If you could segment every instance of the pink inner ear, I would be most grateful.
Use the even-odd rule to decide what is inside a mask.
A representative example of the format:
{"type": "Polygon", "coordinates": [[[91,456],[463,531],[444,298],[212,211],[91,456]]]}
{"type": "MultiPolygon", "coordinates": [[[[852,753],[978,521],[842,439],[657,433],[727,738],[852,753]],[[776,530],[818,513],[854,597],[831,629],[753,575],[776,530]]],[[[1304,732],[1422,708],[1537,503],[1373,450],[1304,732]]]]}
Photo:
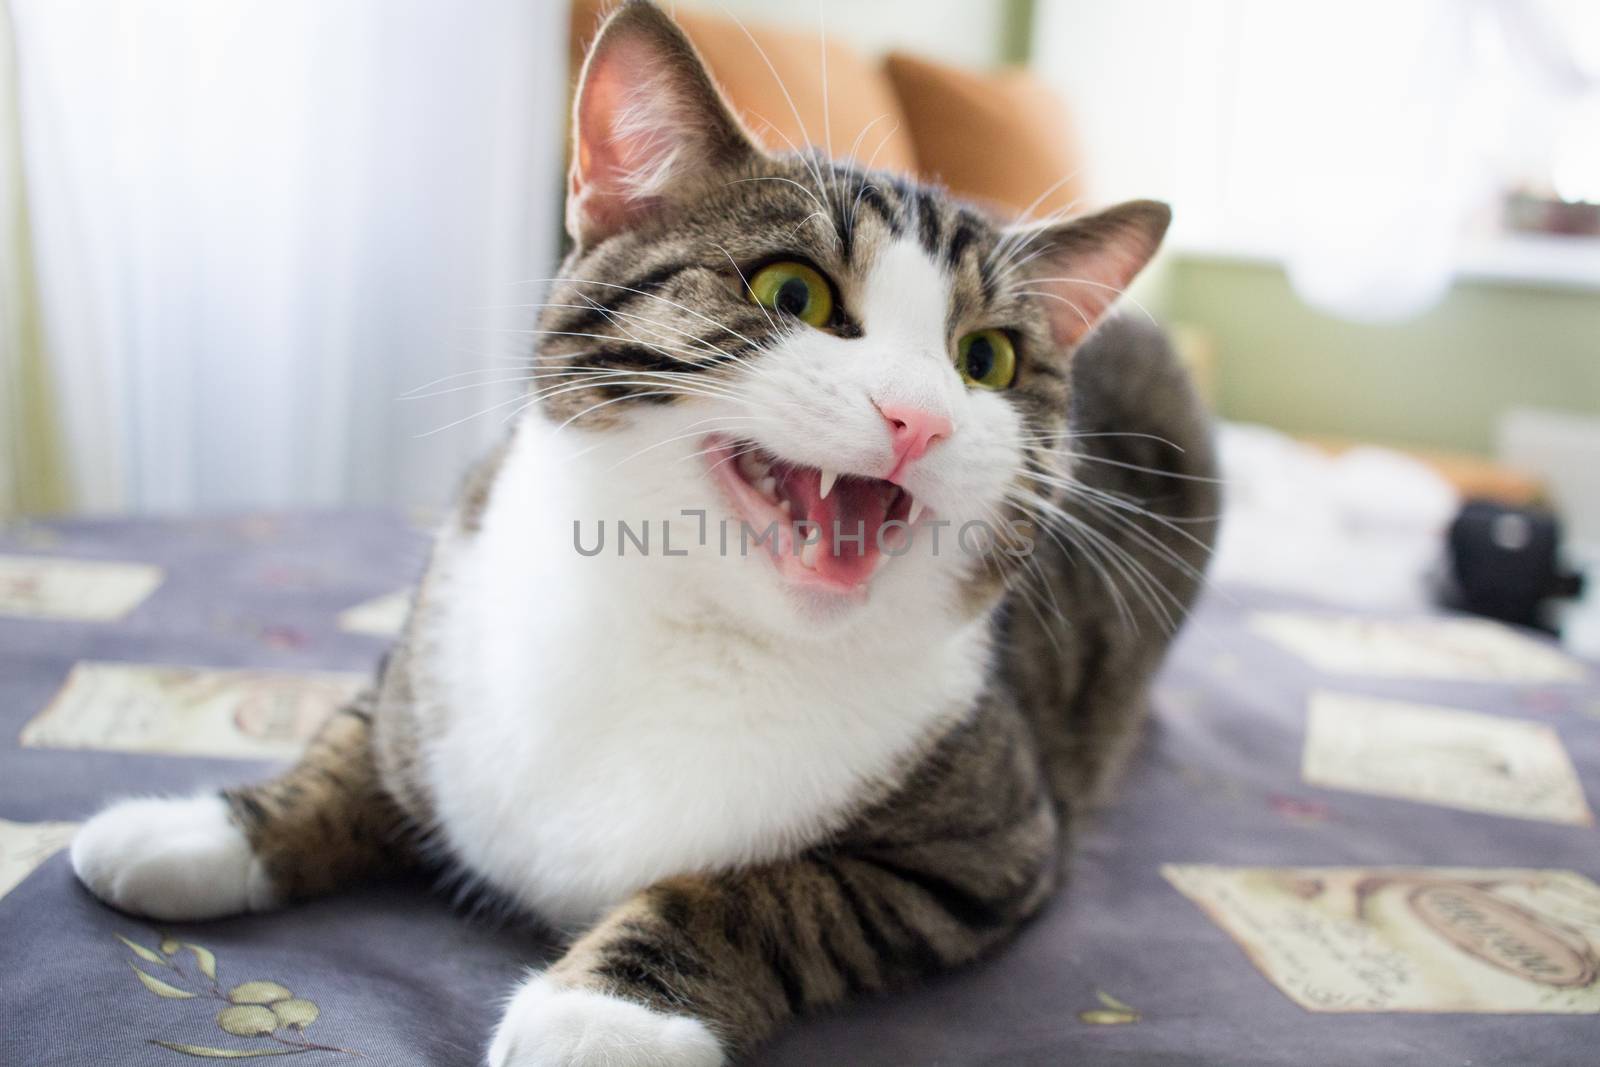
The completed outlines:
{"type": "Polygon", "coordinates": [[[569,226],[575,237],[591,239],[620,229],[652,206],[691,134],[680,122],[680,104],[674,97],[674,87],[661,69],[659,54],[648,43],[627,38],[607,42],[589,63],[576,113],[576,133],[569,187],[569,226]]]}
{"type": "Polygon", "coordinates": [[[1158,247],[1142,233],[1130,228],[1113,231],[1101,245],[1086,247],[1081,245],[1053,256],[1041,257],[1044,265],[1038,277],[1027,279],[1026,289],[1042,294],[1055,342],[1065,347],[1076,346],[1089,333],[1148,262],[1158,247]]]}

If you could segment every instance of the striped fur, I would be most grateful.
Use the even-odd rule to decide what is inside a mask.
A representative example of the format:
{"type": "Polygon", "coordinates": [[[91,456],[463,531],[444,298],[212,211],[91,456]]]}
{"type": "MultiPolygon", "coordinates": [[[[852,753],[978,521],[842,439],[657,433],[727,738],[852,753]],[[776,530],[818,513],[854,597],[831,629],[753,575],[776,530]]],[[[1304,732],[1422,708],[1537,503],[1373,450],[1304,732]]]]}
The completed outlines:
{"type": "Polygon", "coordinates": [[[290,771],[276,780],[222,792],[234,821],[245,833],[255,854],[280,897],[295,899],[321,894],[374,874],[396,871],[412,863],[411,821],[381,780],[371,740],[374,694],[367,693],[334,714],[290,771]]]}

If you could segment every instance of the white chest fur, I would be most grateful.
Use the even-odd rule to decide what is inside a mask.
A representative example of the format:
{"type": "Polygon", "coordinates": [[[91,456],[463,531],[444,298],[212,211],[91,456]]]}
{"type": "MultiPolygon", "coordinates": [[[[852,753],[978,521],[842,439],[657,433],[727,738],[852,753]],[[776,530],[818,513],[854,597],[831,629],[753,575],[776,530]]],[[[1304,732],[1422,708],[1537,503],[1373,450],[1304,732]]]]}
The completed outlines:
{"type": "MultiPolygon", "coordinates": [[[[558,923],[580,923],[658,878],[772,858],[828,832],[928,737],[942,719],[961,714],[981,686],[987,651],[982,624],[942,622],[948,613],[906,594],[857,608],[849,625],[787,638],[755,629],[716,605],[740,597],[741,583],[773,584],[767,561],[693,554],[688,558],[617,556],[612,542],[599,557],[582,558],[573,547],[574,517],[591,543],[599,519],[675,516],[693,489],[669,456],[657,472],[630,471],[629,483],[661,485],[659,501],[609,500],[605,464],[538,427],[523,432],[503,471],[480,534],[445,548],[438,648],[451,708],[449,727],[427,758],[441,829],[461,860],[492,885],[558,923]]],[[[673,527],[675,543],[692,524],[673,527]]]]}

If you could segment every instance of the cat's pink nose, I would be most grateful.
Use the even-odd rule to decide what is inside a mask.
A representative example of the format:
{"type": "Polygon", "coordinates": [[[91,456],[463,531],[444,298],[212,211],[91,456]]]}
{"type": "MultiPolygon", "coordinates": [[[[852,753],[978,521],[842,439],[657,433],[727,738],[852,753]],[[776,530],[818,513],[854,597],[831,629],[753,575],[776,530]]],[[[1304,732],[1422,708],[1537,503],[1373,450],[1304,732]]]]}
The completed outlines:
{"type": "Polygon", "coordinates": [[[889,425],[895,459],[894,470],[898,471],[906,464],[921,457],[938,441],[949,436],[952,429],[951,421],[943,415],[923,409],[904,405],[888,404],[879,406],[879,410],[889,425]]]}

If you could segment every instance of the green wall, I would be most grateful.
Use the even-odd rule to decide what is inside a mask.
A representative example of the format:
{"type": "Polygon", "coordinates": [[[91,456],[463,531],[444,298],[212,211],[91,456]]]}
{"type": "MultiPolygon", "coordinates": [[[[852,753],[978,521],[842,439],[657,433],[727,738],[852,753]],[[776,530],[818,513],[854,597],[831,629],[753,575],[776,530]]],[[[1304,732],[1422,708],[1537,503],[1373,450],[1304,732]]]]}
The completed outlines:
{"type": "Polygon", "coordinates": [[[1509,406],[1527,405],[1600,415],[1600,292],[1462,282],[1437,305],[1412,321],[1377,325],[1348,322],[1310,309],[1293,291],[1283,271],[1274,265],[1179,258],[1168,264],[1159,284],[1160,304],[1168,322],[1201,327],[1215,344],[1218,410],[1228,418],[1262,423],[1292,431],[1489,454],[1497,415],[1509,406]]]}
{"type": "Polygon", "coordinates": [[[1036,0],[1003,0],[1001,39],[999,60],[1003,63],[1021,65],[1030,61],[1032,50],[1032,37],[1035,20],[1036,0]]]}

